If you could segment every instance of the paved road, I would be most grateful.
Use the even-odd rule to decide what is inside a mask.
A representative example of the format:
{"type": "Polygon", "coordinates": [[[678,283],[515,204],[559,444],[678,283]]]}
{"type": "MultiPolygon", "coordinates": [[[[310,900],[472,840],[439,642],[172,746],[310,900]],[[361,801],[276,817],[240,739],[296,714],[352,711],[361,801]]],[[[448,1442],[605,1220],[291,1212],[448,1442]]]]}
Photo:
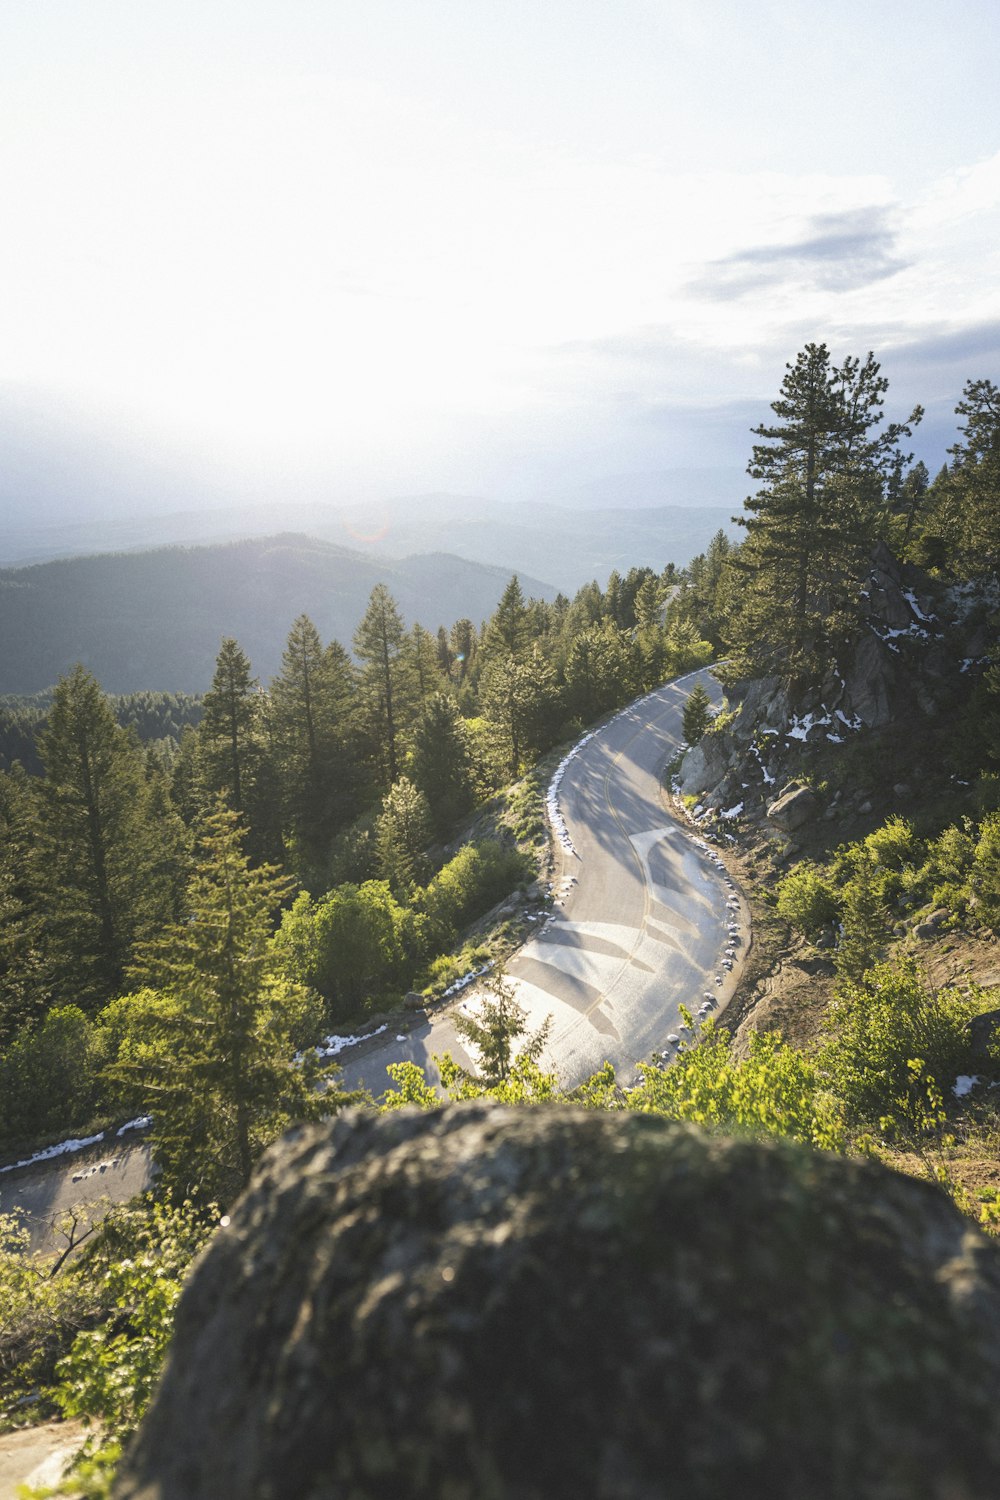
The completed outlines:
{"type": "MultiPolygon", "coordinates": [[[[611,1060],[622,1083],[633,1080],[636,1063],[664,1048],[668,1034],[677,1032],[681,1002],[694,1011],[709,992],[721,1008],[732,992],[748,936],[747,913],[718,861],[666,812],[659,778],[682,740],[681,721],[684,703],[695,682],[701,680],[716,702],[721,693],[706,670],[665,687],[620,714],[579,749],[565,771],[560,790],[560,809],[574,848],[567,852],[559,844],[554,918],[509,962],[508,973],[534,1027],[550,1014],[554,1024],[544,1063],[556,1070],[564,1084],[571,1087],[611,1060]],[[722,966],[732,920],[740,928],[732,971],[722,966]]],[[[365,1084],[377,1095],[386,1088],[386,1063],[411,1059],[436,1076],[431,1056],[449,1050],[460,1061],[470,1061],[447,1012],[343,1058],[343,1082],[353,1087],[365,1084]]]]}
{"type": "Polygon", "coordinates": [[[110,1141],[96,1144],[83,1152],[48,1162],[38,1167],[0,1173],[0,1211],[20,1210],[30,1231],[32,1249],[62,1249],[67,1241],[58,1228],[65,1215],[90,1207],[85,1217],[102,1214],[108,1203],[123,1202],[145,1190],[151,1183],[150,1147],[134,1137],[126,1144],[112,1137],[110,1141]]]}

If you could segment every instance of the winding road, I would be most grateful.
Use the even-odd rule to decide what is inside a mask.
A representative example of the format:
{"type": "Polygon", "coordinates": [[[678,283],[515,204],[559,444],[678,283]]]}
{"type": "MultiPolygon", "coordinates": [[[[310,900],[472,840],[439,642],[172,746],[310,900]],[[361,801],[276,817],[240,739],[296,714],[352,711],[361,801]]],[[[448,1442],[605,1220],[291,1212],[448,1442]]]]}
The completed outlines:
{"type": "MultiPolygon", "coordinates": [[[[553,1027],[542,1063],[570,1088],[610,1061],[621,1083],[633,1082],[636,1064],[673,1048],[667,1038],[682,1035],[680,1004],[695,1012],[709,995],[716,1015],[732,994],[749,938],[748,912],[716,854],[667,811],[661,784],[662,771],[682,741],[682,709],[696,680],[718,701],[719,687],[706,669],[668,685],[628,707],[578,745],[565,767],[559,791],[559,810],[571,847],[556,840],[553,912],[508,964],[507,971],[533,1030],[551,1015],[553,1027]]],[[[0,1173],[0,1209],[22,1208],[36,1244],[51,1243],[51,1222],[61,1213],[104,1196],[119,1202],[146,1187],[150,1179],[149,1149],[139,1141],[124,1148],[112,1140],[67,1163],[0,1173]]],[[[377,1098],[387,1087],[386,1065],[406,1060],[420,1064],[437,1081],[433,1057],[449,1050],[459,1062],[475,1067],[454,1024],[455,1010],[475,995],[472,989],[450,1006],[344,1051],[340,1058],[345,1087],[368,1087],[377,1098]]]]}
{"type": "MultiPolygon", "coordinates": [[[[564,1086],[574,1086],[610,1060],[621,1083],[632,1082],[636,1064],[667,1048],[670,1034],[681,1035],[680,1004],[695,1012],[709,994],[716,1013],[731,996],[749,935],[748,912],[718,858],[667,811],[661,784],[662,771],[682,742],[682,710],[694,683],[700,680],[717,703],[719,686],[706,669],[669,684],[624,710],[578,747],[563,774],[558,803],[572,848],[557,843],[554,914],[508,963],[507,972],[533,1029],[551,1014],[554,1023],[542,1064],[555,1070],[564,1086]],[[727,947],[734,951],[725,968],[727,947]]],[[[386,1089],[386,1064],[409,1059],[437,1076],[431,1057],[450,1051],[457,1061],[473,1065],[453,1024],[454,1007],[402,1032],[343,1055],[343,1084],[368,1087],[377,1097],[386,1089]]]]}

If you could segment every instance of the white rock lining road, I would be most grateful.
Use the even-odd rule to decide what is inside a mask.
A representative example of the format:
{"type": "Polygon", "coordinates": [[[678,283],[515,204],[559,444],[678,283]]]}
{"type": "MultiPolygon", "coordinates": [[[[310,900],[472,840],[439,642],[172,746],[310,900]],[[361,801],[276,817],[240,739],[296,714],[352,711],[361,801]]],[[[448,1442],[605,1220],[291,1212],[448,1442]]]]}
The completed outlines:
{"type": "MultiPolygon", "coordinates": [[[[556,853],[554,914],[508,963],[507,972],[534,1028],[551,1014],[554,1024],[543,1063],[555,1069],[565,1086],[575,1085],[610,1060],[623,1084],[634,1081],[636,1064],[673,1048],[667,1038],[684,1036],[679,1008],[721,1010],[734,990],[750,938],[748,911],[717,854],[669,810],[661,781],[663,770],[682,742],[682,707],[698,680],[718,702],[719,686],[705,669],[669,684],[633,704],[579,743],[559,768],[556,807],[549,801],[556,853]]],[[[450,1051],[459,1060],[469,1061],[450,1012],[438,1013],[384,1044],[343,1059],[345,1085],[369,1087],[377,1096],[386,1088],[385,1065],[394,1061],[413,1060],[435,1076],[431,1055],[450,1051]]]]}

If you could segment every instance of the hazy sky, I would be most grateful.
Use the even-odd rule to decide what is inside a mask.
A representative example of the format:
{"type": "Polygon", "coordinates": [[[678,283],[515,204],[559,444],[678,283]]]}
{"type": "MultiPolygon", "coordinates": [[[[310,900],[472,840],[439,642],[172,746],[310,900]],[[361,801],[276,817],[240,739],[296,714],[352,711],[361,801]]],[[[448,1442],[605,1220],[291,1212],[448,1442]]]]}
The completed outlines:
{"type": "Polygon", "coordinates": [[[107,441],[205,477],[236,471],[289,496],[301,485],[370,494],[442,488],[510,495],[538,494],[599,476],[699,465],[741,468],[785,366],[808,339],[826,340],[837,356],[874,349],[890,379],[892,416],[921,400],[930,410],[921,446],[937,462],[954,433],[951,412],[967,377],[1000,378],[1000,32],[994,0],[691,0],[0,0],[0,428],[19,472],[107,441]]]}

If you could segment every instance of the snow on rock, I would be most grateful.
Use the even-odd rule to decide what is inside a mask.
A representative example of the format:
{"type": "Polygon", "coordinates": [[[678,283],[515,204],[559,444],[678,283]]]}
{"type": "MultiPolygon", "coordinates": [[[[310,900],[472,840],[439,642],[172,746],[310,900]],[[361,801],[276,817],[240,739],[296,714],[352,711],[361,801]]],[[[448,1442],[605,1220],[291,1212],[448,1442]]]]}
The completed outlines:
{"type": "Polygon", "coordinates": [[[902,596],[907,602],[918,620],[929,623],[936,622],[937,616],[925,612],[920,605],[914,592],[912,589],[901,589],[902,596]]]}

